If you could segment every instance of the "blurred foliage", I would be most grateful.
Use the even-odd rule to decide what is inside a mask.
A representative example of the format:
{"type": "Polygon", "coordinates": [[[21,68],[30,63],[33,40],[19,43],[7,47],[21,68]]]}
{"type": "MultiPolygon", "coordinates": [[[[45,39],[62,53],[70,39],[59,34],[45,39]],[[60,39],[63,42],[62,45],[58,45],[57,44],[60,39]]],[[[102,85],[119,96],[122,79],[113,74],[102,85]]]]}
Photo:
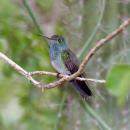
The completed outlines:
{"type": "Polygon", "coordinates": [[[108,92],[109,90],[112,95],[113,93],[113,95],[118,97],[118,103],[120,104],[124,103],[126,95],[128,94],[130,87],[130,66],[128,65],[117,65],[113,66],[111,70],[108,74],[107,78],[107,82],[108,92]]]}
{"type": "MultiPolygon", "coordinates": [[[[50,130],[54,129],[55,130],[87,130],[126,130],[130,129],[129,119],[130,121],[130,94],[129,89],[130,85],[129,80],[130,74],[129,70],[130,58],[130,46],[129,42],[130,26],[121,34],[112,40],[96,53],[96,54],[90,61],[86,69],[87,76],[91,78],[102,79],[107,79],[106,87],[104,84],[89,83],[93,91],[94,95],[89,103],[82,101],[81,96],[77,94],[69,84],[64,85],[64,87],[47,90],[43,93],[39,89],[34,87],[30,82],[25,79],[2,61],[0,61],[0,130],[44,130],[42,129],[50,130]],[[117,105],[122,103],[122,106],[117,105]]],[[[110,33],[120,25],[126,18],[130,17],[130,0],[54,0],[0,0],[0,51],[4,53],[13,60],[28,71],[40,70],[55,71],[50,64],[49,55],[49,49],[46,41],[37,34],[42,33],[46,35],[58,34],[63,35],[66,37],[70,47],[79,57],[81,61],[89,50],[93,47],[97,40],[98,40],[110,33]]],[[[56,78],[49,76],[44,76],[40,77],[36,76],[35,78],[45,83],[49,83],[56,79],[56,78]]]]}
{"type": "Polygon", "coordinates": [[[52,9],[54,1],[52,0],[43,0],[45,1],[41,0],[38,0],[36,1],[39,6],[40,6],[42,10],[46,11],[50,11],[52,9]]]}

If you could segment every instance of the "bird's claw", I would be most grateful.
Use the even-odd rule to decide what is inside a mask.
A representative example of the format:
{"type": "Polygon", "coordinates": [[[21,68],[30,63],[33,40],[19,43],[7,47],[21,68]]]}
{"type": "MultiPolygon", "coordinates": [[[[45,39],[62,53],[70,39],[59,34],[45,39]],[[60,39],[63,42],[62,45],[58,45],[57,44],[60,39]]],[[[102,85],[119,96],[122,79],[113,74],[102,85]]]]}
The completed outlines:
{"type": "Polygon", "coordinates": [[[55,77],[60,78],[60,73],[57,73],[57,76],[55,77]]]}

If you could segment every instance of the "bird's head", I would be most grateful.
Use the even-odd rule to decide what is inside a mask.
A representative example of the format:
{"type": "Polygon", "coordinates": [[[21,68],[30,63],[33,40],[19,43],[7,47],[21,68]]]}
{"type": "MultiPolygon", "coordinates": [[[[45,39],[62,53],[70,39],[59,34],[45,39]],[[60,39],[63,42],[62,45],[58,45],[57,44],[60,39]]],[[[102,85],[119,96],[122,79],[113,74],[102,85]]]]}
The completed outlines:
{"type": "Polygon", "coordinates": [[[44,37],[48,40],[49,44],[49,46],[54,45],[54,44],[60,47],[67,47],[67,44],[65,38],[62,36],[57,35],[53,35],[50,37],[49,37],[42,35],[44,37]]]}

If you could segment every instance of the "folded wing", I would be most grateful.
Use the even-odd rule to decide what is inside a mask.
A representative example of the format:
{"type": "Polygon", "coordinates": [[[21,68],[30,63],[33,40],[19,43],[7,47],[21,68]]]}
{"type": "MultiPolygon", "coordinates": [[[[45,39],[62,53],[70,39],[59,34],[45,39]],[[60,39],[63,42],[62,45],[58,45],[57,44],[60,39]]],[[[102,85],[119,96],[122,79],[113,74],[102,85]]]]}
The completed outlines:
{"type": "MultiPolygon", "coordinates": [[[[69,49],[65,50],[64,51],[62,54],[62,57],[65,65],[68,70],[72,74],[76,72],[77,72],[77,71],[79,67],[79,61],[75,54],[69,49]]],[[[88,83],[84,81],[74,80],[71,81],[72,83],[79,92],[83,97],[90,96],[92,96],[92,93],[88,86],[88,83]]],[[[78,77],[84,77],[84,74],[83,74],[78,77]]]]}

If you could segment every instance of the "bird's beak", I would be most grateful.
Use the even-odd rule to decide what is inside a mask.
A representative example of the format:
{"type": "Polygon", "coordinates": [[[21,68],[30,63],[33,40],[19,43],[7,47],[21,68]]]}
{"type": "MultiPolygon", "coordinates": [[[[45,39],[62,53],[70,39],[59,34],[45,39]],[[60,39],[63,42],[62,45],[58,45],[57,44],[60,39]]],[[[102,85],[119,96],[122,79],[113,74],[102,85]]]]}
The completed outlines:
{"type": "Polygon", "coordinates": [[[55,40],[55,39],[47,37],[47,36],[40,34],[39,35],[49,40],[55,40]]]}
{"type": "Polygon", "coordinates": [[[44,35],[40,35],[49,40],[53,40],[52,39],[44,35]]]}

